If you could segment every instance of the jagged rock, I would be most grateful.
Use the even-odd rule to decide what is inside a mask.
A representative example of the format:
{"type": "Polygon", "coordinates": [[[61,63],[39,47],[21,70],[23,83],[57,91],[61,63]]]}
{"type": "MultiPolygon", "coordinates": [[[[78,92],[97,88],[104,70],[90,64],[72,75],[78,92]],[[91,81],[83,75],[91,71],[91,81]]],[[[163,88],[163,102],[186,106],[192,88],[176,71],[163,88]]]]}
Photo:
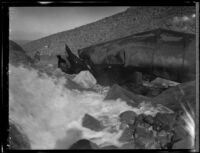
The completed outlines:
{"type": "Polygon", "coordinates": [[[119,115],[120,121],[121,122],[128,124],[133,124],[135,121],[135,119],[137,115],[135,112],[131,111],[126,111],[124,112],[119,115]]]}
{"type": "Polygon", "coordinates": [[[149,89],[149,88],[144,86],[140,83],[133,83],[127,82],[129,83],[124,84],[122,87],[134,93],[134,94],[143,95],[148,95],[149,89]]]}
{"type": "Polygon", "coordinates": [[[140,95],[134,94],[134,93],[127,90],[123,88],[116,84],[112,86],[108,92],[105,98],[105,100],[109,100],[111,99],[115,100],[119,98],[123,100],[129,105],[135,107],[137,107],[139,103],[141,103],[143,101],[149,101],[151,100],[147,97],[140,95]]]}
{"type": "Polygon", "coordinates": [[[99,147],[94,143],[86,139],[83,139],[79,140],[72,145],[69,149],[75,150],[84,149],[98,149],[99,147]]]}
{"type": "Polygon", "coordinates": [[[70,65],[70,69],[72,73],[77,74],[82,71],[86,70],[90,70],[89,67],[87,67],[86,63],[79,58],[74,54],[72,52],[69,47],[65,44],[65,48],[66,52],[65,51],[67,58],[68,62],[69,60],[70,65]]]}
{"type": "Polygon", "coordinates": [[[85,115],[82,120],[82,126],[92,130],[95,131],[101,131],[104,127],[101,123],[100,121],[99,121],[95,118],[88,114],[85,114],[85,115]]]}
{"type": "Polygon", "coordinates": [[[174,127],[174,139],[175,141],[184,139],[189,136],[188,135],[188,134],[184,128],[185,125],[178,125],[174,127]]]}
{"type": "Polygon", "coordinates": [[[185,138],[175,143],[174,144],[172,148],[173,149],[193,149],[193,146],[191,146],[191,141],[189,137],[185,137],[185,138]]]}
{"type": "Polygon", "coordinates": [[[188,104],[191,106],[194,112],[196,111],[196,81],[191,81],[189,82],[183,83],[174,87],[172,87],[164,91],[159,95],[158,96],[153,98],[152,101],[152,103],[157,104],[161,104],[169,108],[175,112],[177,112],[181,110],[182,108],[180,104],[183,104],[184,106],[188,106],[188,104]]]}
{"type": "Polygon", "coordinates": [[[152,81],[151,80],[151,84],[153,84],[155,86],[161,86],[166,88],[178,85],[179,83],[180,85],[180,83],[173,81],[161,78],[158,77],[152,81]]]}
{"type": "Polygon", "coordinates": [[[86,88],[91,88],[95,86],[97,82],[93,75],[88,71],[82,71],[78,74],[77,74],[73,80],[75,82],[81,86],[81,87],[86,88]]]}
{"type": "Polygon", "coordinates": [[[10,148],[8,149],[31,149],[30,141],[26,135],[13,123],[10,122],[9,135],[9,140],[10,148]]]}
{"type": "Polygon", "coordinates": [[[58,68],[59,68],[64,72],[68,74],[73,74],[72,70],[70,69],[71,65],[67,59],[64,59],[60,56],[62,55],[57,55],[58,63],[58,68]]]}

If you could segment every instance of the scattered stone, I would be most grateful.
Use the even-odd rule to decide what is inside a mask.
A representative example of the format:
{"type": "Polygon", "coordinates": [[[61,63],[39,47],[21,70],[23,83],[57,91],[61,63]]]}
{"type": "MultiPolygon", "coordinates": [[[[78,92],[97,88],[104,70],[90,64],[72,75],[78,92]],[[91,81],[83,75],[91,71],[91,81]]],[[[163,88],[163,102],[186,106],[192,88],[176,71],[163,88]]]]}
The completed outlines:
{"type": "Polygon", "coordinates": [[[92,130],[95,131],[101,131],[104,127],[101,123],[100,121],[88,114],[85,114],[85,115],[82,120],[82,126],[92,130]]]}
{"type": "Polygon", "coordinates": [[[174,138],[175,142],[177,140],[185,139],[188,135],[188,134],[185,130],[182,124],[182,126],[180,125],[178,125],[174,127],[174,133],[175,131],[174,138]]]}

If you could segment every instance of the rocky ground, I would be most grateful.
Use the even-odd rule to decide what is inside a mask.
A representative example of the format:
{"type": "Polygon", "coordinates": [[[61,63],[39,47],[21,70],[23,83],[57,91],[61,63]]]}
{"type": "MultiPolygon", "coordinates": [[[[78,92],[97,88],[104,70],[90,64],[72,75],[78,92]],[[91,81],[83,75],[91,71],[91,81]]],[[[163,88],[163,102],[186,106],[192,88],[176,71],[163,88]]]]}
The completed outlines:
{"type": "Polygon", "coordinates": [[[27,50],[29,55],[32,56],[34,55],[36,51],[40,51],[44,55],[49,55],[64,54],[65,50],[64,45],[68,44],[73,53],[77,54],[78,49],[84,48],[93,45],[124,37],[137,33],[154,29],[158,28],[162,28],[177,31],[189,33],[195,33],[195,17],[191,15],[195,14],[195,6],[160,7],[146,7],[130,7],[125,11],[103,19],[71,30],[65,31],[48,36],[28,43],[22,46],[26,50],[27,50]]]}
{"type": "MultiPolygon", "coordinates": [[[[129,105],[135,107],[140,108],[144,101],[147,102],[148,108],[153,107],[160,111],[158,111],[155,116],[144,114],[137,114],[133,111],[126,111],[121,113],[118,117],[120,121],[120,128],[124,131],[120,137],[118,140],[124,144],[120,147],[114,145],[101,147],[94,143],[90,140],[82,139],[73,144],[69,149],[191,149],[193,144],[192,136],[190,132],[192,129],[187,130],[187,126],[193,126],[189,119],[183,117],[186,113],[182,106],[189,112],[191,116],[194,115],[196,106],[196,82],[194,81],[183,83],[181,84],[160,78],[155,79],[152,81],[145,81],[140,78],[136,80],[142,80],[142,84],[129,84],[119,85],[115,84],[109,88],[107,94],[106,92],[105,100],[115,100],[119,98],[125,101],[129,105]]],[[[10,149],[30,149],[30,145],[27,135],[26,137],[21,128],[10,120],[9,139],[10,149]]],[[[33,63],[32,59],[28,58],[21,48],[12,42],[10,46],[10,51],[9,62],[13,64],[26,63],[34,64],[33,63]]],[[[105,128],[104,125],[100,119],[96,118],[89,114],[86,114],[82,119],[82,126],[94,131],[101,131],[105,128]]],[[[50,74],[53,67],[51,65],[48,69],[50,74]]],[[[71,86],[73,86],[72,82],[71,86]]]]}

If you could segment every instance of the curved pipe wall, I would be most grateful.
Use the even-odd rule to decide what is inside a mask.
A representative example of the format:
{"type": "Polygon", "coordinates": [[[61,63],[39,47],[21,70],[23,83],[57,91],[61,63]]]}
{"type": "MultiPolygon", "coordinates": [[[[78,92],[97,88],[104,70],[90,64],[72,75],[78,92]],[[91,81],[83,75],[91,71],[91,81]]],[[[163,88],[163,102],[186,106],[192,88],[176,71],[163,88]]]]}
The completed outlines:
{"type": "Polygon", "coordinates": [[[79,50],[79,57],[83,59],[92,61],[95,64],[111,64],[115,65],[117,64],[122,65],[122,64],[126,67],[132,67],[138,70],[146,70],[153,74],[157,76],[176,81],[180,82],[184,82],[196,79],[195,78],[196,54],[195,49],[195,35],[189,34],[160,29],[155,30],[146,32],[115,40],[101,44],[93,46],[79,50]]]}

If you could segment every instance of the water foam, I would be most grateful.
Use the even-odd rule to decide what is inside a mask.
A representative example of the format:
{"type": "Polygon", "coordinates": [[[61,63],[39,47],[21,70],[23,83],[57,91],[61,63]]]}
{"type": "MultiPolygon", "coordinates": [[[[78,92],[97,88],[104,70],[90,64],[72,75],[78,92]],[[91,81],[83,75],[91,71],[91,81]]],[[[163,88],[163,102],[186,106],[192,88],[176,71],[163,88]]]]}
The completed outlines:
{"type": "Polygon", "coordinates": [[[142,109],[129,106],[123,101],[119,99],[115,100],[104,101],[105,95],[97,92],[72,90],[66,87],[69,80],[62,76],[58,77],[52,76],[51,77],[44,73],[39,73],[37,69],[31,68],[29,69],[22,66],[16,67],[9,64],[9,118],[20,125],[30,139],[32,149],[66,149],[75,142],[81,138],[85,138],[90,140],[101,146],[112,145],[121,146],[124,144],[118,141],[123,131],[119,127],[120,122],[118,117],[120,113],[129,110],[135,111],[138,114],[147,112],[147,114],[153,114],[148,112],[148,108],[146,107],[142,109]],[[106,128],[98,133],[82,126],[82,118],[87,113],[103,121],[102,115],[107,117],[107,125],[104,120],[106,128]],[[114,131],[110,130],[114,128],[114,131]]]}

